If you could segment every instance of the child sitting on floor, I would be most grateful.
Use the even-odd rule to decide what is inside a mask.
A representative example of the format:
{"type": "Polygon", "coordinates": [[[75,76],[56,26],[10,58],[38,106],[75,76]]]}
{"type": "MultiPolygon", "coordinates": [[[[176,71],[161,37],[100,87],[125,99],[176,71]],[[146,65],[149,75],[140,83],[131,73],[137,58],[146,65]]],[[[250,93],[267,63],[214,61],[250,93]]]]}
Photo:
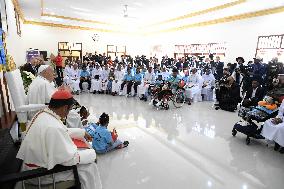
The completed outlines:
{"type": "Polygon", "coordinates": [[[128,141],[124,141],[123,143],[118,139],[117,138],[118,136],[115,129],[111,132],[107,129],[109,122],[109,118],[108,114],[104,113],[100,116],[99,121],[96,125],[89,126],[91,127],[86,128],[86,131],[91,135],[93,139],[92,143],[92,147],[96,150],[97,153],[105,153],[115,149],[120,149],[128,146],[129,142],[128,141]]]}

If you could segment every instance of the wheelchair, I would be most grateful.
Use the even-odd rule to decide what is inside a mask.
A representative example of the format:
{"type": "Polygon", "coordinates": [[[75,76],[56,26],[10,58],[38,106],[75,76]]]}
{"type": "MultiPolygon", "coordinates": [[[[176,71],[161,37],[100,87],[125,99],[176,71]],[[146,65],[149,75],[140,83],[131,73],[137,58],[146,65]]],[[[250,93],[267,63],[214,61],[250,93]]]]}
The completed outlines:
{"type": "Polygon", "coordinates": [[[178,85],[176,89],[172,89],[171,90],[170,85],[168,82],[164,83],[164,86],[157,87],[153,87],[150,94],[152,94],[153,105],[156,106],[158,102],[157,103],[156,99],[159,99],[161,102],[159,106],[157,107],[167,110],[169,109],[170,102],[172,102],[175,108],[181,108],[184,104],[186,99],[184,86],[184,82],[181,81],[178,85]],[[167,85],[166,89],[163,89],[165,85],[167,85]]]}

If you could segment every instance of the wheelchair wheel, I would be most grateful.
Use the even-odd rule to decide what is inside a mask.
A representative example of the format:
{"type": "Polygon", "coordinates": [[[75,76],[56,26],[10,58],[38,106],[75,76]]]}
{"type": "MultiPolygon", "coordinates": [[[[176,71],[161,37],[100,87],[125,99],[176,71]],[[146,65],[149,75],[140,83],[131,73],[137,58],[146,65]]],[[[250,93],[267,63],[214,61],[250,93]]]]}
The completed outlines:
{"type": "Polygon", "coordinates": [[[250,138],[248,136],[246,139],[246,144],[249,145],[250,143],[250,138]]]}
{"type": "Polygon", "coordinates": [[[174,95],[172,101],[173,99],[173,105],[177,108],[178,108],[182,107],[185,102],[186,97],[185,96],[185,91],[181,89],[178,89],[174,95]]]}
{"type": "Polygon", "coordinates": [[[232,136],[234,136],[235,137],[237,133],[237,132],[234,128],[232,131],[232,136]]]}

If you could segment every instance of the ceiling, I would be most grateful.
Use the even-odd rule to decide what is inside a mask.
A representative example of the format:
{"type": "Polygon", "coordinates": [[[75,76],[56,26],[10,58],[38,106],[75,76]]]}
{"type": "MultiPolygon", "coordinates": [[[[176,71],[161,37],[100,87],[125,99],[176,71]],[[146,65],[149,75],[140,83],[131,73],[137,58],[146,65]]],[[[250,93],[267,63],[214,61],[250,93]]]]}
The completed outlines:
{"type": "Polygon", "coordinates": [[[132,32],[142,31],[149,32],[165,30],[190,24],[201,23],[210,20],[218,19],[230,16],[239,15],[279,7],[284,7],[284,0],[20,0],[18,2],[26,20],[36,23],[47,23],[81,27],[87,29],[95,29],[109,31],[132,32]],[[127,11],[128,17],[124,17],[125,4],[127,7],[127,11]]]}

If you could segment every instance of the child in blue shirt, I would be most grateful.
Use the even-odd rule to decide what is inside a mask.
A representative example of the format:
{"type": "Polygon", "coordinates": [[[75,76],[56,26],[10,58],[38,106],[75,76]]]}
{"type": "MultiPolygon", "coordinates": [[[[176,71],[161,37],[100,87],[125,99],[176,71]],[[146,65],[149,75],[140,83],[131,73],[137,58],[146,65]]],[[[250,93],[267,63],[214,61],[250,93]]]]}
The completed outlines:
{"type": "Polygon", "coordinates": [[[105,153],[115,149],[120,149],[128,146],[129,142],[128,141],[124,141],[123,144],[118,138],[117,140],[117,135],[115,130],[115,128],[113,132],[108,131],[107,127],[109,123],[109,118],[108,114],[103,113],[100,117],[99,120],[99,122],[95,125],[85,130],[93,137],[92,146],[96,151],[98,153],[105,153]]]}

